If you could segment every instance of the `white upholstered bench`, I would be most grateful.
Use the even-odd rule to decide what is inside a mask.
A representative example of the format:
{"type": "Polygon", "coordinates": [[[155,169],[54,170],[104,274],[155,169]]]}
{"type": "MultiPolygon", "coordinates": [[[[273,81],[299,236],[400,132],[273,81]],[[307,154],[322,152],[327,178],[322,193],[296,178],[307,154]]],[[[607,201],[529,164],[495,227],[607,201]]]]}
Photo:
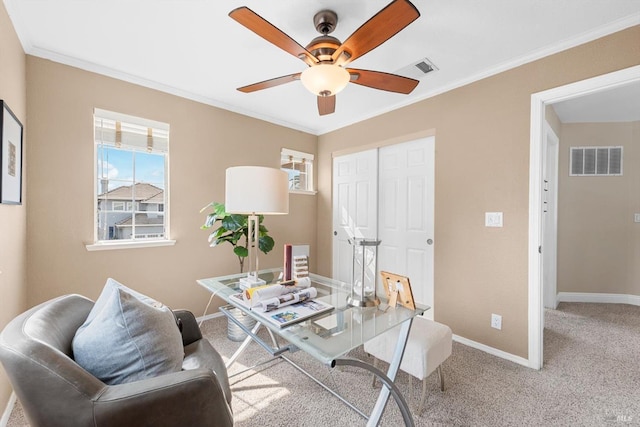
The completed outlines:
{"type": "MultiPolygon", "coordinates": [[[[413,321],[401,364],[400,369],[410,375],[423,381],[421,398],[417,410],[417,415],[421,414],[426,396],[426,379],[433,371],[437,370],[441,390],[444,391],[444,377],[442,372],[441,365],[452,353],[452,331],[448,326],[425,318],[421,316],[416,316],[413,321]]],[[[399,329],[395,328],[363,344],[365,352],[374,357],[374,367],[379,359],[389,363],[392,358],[394,351],[399,329]]]]}

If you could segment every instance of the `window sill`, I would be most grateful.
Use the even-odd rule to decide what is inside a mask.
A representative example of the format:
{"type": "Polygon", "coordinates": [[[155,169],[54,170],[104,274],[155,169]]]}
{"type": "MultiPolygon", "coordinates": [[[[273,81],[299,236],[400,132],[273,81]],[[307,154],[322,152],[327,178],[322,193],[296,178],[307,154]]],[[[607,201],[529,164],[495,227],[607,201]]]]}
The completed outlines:
{"type": "Polygon", "coordinates": [[[297,194],[312,195],[316,195],[317,193],[317,191],[301,190],[289,190],[289,193],[292,194],[297,194]]]}
{"type": "Polygon", "coordinates": [[[98,251],[107,250],[126,249],[143,248],[154,247],[171,246],[175,245],[176,241],[174,240],[157,240],[153,241],[139,241],[117,242],[109,242],[90,244],[85,245],[87,251],[98,251]]]}

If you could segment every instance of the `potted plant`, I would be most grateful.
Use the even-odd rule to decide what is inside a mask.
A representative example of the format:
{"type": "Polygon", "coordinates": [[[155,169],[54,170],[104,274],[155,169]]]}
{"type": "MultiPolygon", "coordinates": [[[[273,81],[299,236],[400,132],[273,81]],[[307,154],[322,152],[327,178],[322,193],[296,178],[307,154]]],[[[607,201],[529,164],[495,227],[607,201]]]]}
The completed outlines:
{"type": "MultiPolygon", "coordinates": [[[[248,215],[240,214],[230,214],[225,211],[224,203],[212,202],[200,211],[203,212],[211,207],[213,211],[208,214],[205,222],[201,228],[208,229],[218,226],[210,234],[208,240],[212,248],[226,242],[232,245],[234,254],[238,257],[241,273],[243,272],[245,259],[248,255],[248,215]]],[[[274,246],[274,240],[268,234],[268,229],[262,223],[264,216],[260,214],[259,219],[259,232],[258,249],[262,252],[266,254],[272,250],[274,246]]]]}
{"type": "MultiPolygon", "coordinates": [[[[224,203],[213,202],[201,209],[200,213],[210,210],[204,223],[200,229],[213,229],[208,238],[209,243],[211,247],[215,247],[226,242],[232,245],[234,254],[238,257],[241,274],[244,270],[244,262],[249,253],[248,224],[248,215],[242,214],[231,214],[226,212],[224,203]]],[[[266,254],[272,250],[274,246],[274,240],[268,234],[268,229],[262,223],[264,216],[260,214],[259,222],[258,250],[266,254]]],[[[231,321],[228,322],[228,338],[234,341],[242,341],[246,335],[240,328],[231,321]]],[[[248,316],[235,316],[246,326],[250,328],[256,323],[248,316]]]]}

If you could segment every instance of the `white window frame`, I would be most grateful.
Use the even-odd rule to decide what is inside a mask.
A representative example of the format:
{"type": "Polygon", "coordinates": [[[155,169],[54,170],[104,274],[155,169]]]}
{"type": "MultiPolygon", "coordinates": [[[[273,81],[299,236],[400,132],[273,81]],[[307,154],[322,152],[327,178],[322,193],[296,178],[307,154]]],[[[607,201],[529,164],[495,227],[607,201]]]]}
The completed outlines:
{"type": "Polygon", "coordinates": [[[306,188],[302,189],[295,189],[289,188],[289,193],[296,194],[310,194],[312,195],[317,193],[314,186],[314,155],[312,154],[285,148],[281,148],[280,164],[281,170],[288,171],[292,169],[282,167],[287,163],[292,161],[295,163],[301,163],[305,165],[304,173],[306,177],[306,188]]]}
{"type": "MultiPolygon", "coordinates": [[[[97,133],[99,129],[104,129],[100,135],[94,135],[94,184],[94,243],[84,245],[90,251],[175,245],[175,240],[170,240],[169,201],[169,125],[164,123],[95,108],[93,122],[97,133]],[[98,168],[99,162],[98,155],[100,146],[111,146],[132,152],[135,160],[135,152],[145,152],[156,151],[164,153],[164,233],[152,233],[153,237],[143,232],[144,226],[129,239],[111,240],[99,240],[98,228],[99,204],[98,196],[101,190],[99,185],[98,168]],[[116,136],[115,128],[109,129],[104,127],[105,123],[114,123],[121,122],[118,126],[122,131],[121,135],[116,136]],[[103,128],[96,124],[98,119],[103,119],[103,128]],[[148,138],[146,129],[153,129],[148,138]]],[[[132,212],[133,223],[135,226],[135,215],[140,207],[139,201],[116,201],[112,203],[122,204],[123,209],[117,211],[132,212]]],[[[115,210],[112,204],[111,212],[115,210]]]]}
{"type": "Polygon", "coordinates": [[[123,201],[112,201],[111,211],[121,211],[123,212],[126,211],[125,206],[125,202],[123,201]]]}

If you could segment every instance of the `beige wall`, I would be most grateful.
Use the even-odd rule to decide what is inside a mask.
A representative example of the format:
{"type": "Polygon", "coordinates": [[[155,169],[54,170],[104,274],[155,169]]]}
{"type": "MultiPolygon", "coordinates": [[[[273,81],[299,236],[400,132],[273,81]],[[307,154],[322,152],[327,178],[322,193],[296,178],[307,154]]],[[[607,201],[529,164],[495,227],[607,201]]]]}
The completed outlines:
{"type": "MultiPolygon", "coordinates": [[[[198,211],[210,201],[224,201],[224,177],[226,166],[257,165],[279,167],[280,151],[282,146],[316,154],[316,140],[314,136],[181,98],[34,57],[27,56],[28,110],[30,121],[28,237],[28,301],[29,305],[66,293],[78,293],[96,298],[107,277],[112,277],[175,308],[184,307],[201,316],[210,294],[198,287],[195,279],[239,272],[239,266],[230,246],[210,248],[207,242],[208,232],[199,228],[206,217],[198,211]],[[170,123],[170,210],[171,238],[178,240],[175,246],[167,247],[88,252],[84,246],[93,240],[94,155],[92,117],[94,107],[170,123]]],[[[278,266],[282,263],[284,243],[308,243],[315,249],[315,229],[308,226],[316,221],[316,196],[291,195],[289,216],[267,217],[265,222],[277,244],[271,253],[260,257],[262,267],[278,266]]]]}
{"type": "MultiPolygon", "coordinates": [[[[26,228],[27,194],[25,190],[27,161],[23,158],[23,205],[0,205],[0,331],[14,317],[26,308],[27,277],[26,270],[26,228]]],[[[26,129],[26,91],[25,55],[11,23],[3,3],[0,6],[0,99],[4,100],[23,125],[26,129]]],[[[0,368],[0,417],[4,409],[12,390],[9,382],[1,366],[0,368]]],[[[23,147],[27,147],[27,133],[25,128],[23,147]]]]}
{"type": "Polygon", "coordinates": [[[545,119],[547,123],[551,128],[556,135],[556,136],[560,135],[562,124],[554,109],[552,105],[548,105],[545,109],[545,119]]]}
{"type": "MultiPolygon", "coordinates": [[[[627,30],[534,62],[403,108],[321,136],[318,142],[319,178],[318,253],[331,253],[331,157],[334,152],[389,140],[411,139],[413,134],[433,129],[436,135],[435,176],[435,319],[451,326],[455,334],[522,357],[528,357],[528,256],[528,195],[530,131],[530,98],[533,93],[640,64],[640,25],[627,30]],[[484,228],[485,211],[504,211],[504,228],[484,228]],[[501,331],[489,328],[491,312],[504,317],[501,331]]],[[[318,258],[319,273],[331,274],[330,257],[318,258]]],[[[427,78],[420,84],[429,84],[427,78]]]]}
{"type": "Polygon", "coordinates": [[[559,169],[558,236],[558,292],[569,292],[606,293],[640,295],[640,277],[638,266],[640,258],[640,224],[633,222],[633,214],[640,212],[640,122],[621,123],[576,123],[562,124],[560,136],[559,169]],[[613,177],[569,177],[569,149],[573,146],[623,146],[623,176],[613,177]]]}

